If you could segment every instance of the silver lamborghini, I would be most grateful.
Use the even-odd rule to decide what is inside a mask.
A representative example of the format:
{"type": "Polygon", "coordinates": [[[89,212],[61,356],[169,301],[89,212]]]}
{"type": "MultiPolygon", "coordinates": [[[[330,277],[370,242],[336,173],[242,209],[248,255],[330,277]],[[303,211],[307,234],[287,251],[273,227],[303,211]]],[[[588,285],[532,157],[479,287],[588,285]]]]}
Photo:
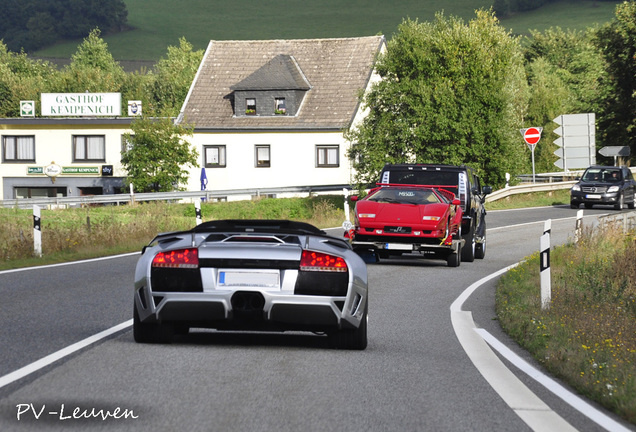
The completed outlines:
{"type": "Polygon", "coordinates": [[[136,267],[134,291],[133,335],[137,343],[168,343],[174,335],[187,333],[193,328],[210,328],[219,330],[266,331],[307,331],[326,335],[333,348],[364,350],[367,344],[368,287],[366,265],[345,240],[330,236],[310,224],[283,220],[221,220],[203,223],[188,231],[159,234],[144,248],[136,267]]]}

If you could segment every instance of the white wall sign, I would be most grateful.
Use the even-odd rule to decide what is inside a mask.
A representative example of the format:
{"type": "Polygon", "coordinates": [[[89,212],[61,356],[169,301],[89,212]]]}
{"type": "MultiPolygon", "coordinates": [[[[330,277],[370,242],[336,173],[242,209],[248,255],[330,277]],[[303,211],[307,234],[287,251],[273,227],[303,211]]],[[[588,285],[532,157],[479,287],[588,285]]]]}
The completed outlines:
{"type": "Polygon", "coordinates": [[[121,93],[42,93],[41,98],[41,108],[42,116],[63,116],[67,117],[86,116],[121,116],[121,93]]]}

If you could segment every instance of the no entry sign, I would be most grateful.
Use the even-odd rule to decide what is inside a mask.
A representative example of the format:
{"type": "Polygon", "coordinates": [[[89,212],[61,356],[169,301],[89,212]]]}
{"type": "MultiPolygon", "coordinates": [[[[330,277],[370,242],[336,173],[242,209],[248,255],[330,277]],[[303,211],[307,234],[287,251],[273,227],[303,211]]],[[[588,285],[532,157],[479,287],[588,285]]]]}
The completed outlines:
{"type": "Polygon", "coordinates": [[[521,130],[525,141],[528,145],[534,145],[538,143],[541,137],[542,128],[539,128],[531,127],[524,130],[523,129],[521,130]]]}

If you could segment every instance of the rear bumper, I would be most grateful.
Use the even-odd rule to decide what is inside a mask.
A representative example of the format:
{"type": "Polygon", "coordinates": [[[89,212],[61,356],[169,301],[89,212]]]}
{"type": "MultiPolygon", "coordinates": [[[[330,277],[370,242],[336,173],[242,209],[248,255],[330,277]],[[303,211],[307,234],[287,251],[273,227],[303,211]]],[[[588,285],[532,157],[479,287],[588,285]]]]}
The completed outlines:
{"type": "Polygon", "coordinates": [[[223,291],[196,293],[153,293],[145,287],[135,291],[135,303],[141,322],[148,323],[156,322],[182,324],[192,327],[211,328],[226,330],[236,329],[273,331],[296,330],[325,331],[336,328],[358,328],[366,302],[366,290],[354,289],[353,295],[342,297],[298,295],[289,292],[260,290],[223,291]]]}

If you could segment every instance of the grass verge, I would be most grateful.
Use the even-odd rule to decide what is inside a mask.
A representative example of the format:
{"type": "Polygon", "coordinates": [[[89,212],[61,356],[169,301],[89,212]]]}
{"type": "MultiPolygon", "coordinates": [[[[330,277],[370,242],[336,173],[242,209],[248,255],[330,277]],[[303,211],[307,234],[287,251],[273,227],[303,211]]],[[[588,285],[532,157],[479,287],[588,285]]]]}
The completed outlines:
{"type": "Polygon", "coordinates": [[[636,240],[634,233],[626,236],[619,230],[605,227],[592,232],[588,230],[577,244],[571,243],[554,249],[551,253],[552,301],[549,309],[541,310],[540,291],[539,258],[537,253],[503,276],[500,280],[496,296],[496,312],[502,328],[552,374],[564,380],[584,396],[601,404],[632,423],[636,423],[636,270],[633,264],[636,260],[636,240]]]}
{"type": "MultiPolygon", "coordinates": [[[[42,210],[41,215],[43,257],[34,257],[32,210],[0,209],[0,270],[70,261],[138,251],[158,233],[191,229],[196,223],[194,204],[173,204],[153,202],[134,205],[89,207],[58,210],[42,210]]],[[[202,221],[224,219],[290,219],[308,222],[320,228],[340,226],[344,219],[342,196],[322,196],[318,197],[281,199],[262,199],[250,201],[202,203],[202,221]]]]}
{"type": "Polygon", "coordinates": [[[564,189],[550,192],[532,193],[514,195],[495,201],[486,203],[486,209],[491,210],[514,209],[519,208],[538,207],[558,205],[569,205],[570,201],[570,189],[564,189]]]}

